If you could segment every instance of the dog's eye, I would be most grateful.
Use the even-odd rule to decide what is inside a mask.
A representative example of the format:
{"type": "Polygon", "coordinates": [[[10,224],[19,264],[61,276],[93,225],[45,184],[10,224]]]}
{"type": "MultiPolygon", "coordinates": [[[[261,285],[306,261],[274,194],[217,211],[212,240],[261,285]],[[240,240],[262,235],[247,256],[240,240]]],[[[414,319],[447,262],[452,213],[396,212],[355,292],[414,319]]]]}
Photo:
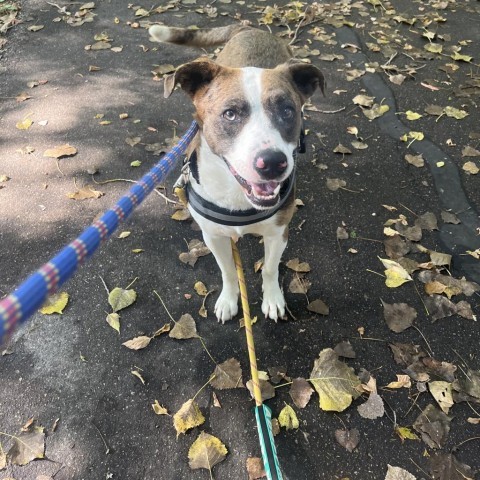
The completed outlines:
{"type": "Polygon", "coordinates": [[[282,112],[281,114],[283,119],[285,120],[289,120],[293,118],[294,116],[295,111],[294,110],[292,107],[285,107],[282,112]]]}
{"type": "Polygon", "coordinates": [[[222,116],[227,120],[229,121],[233,121],[237,119],[237,113],[232,109],[227,109],[227,110],[223,112],[222,116]]]}

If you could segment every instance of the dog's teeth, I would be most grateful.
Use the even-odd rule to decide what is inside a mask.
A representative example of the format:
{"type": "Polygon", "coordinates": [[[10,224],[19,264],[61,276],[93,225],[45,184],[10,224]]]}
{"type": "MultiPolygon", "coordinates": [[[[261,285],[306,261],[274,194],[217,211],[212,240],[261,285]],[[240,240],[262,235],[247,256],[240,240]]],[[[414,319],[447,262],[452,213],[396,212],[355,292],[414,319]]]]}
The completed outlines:
{"type": "Polygon", "coordinates": [[[279,183],[278,185],[275,189],[274,192],[274,196],[278,194],[280,190],[281,186],[279,183]]]}

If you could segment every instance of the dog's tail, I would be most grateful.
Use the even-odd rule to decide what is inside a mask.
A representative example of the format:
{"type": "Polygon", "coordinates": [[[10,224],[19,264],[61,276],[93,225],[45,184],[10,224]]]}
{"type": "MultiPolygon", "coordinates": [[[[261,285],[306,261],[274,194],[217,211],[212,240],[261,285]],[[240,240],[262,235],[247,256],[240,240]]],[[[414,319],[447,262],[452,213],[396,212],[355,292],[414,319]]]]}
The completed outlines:
{"type": "Polygon", "coordinates": [[[153,39],[158,42],[163,42],[189,46],[204,47],[217,46],[225,43],[236,34],[241,31],[250,28],[244,24],[236,24],[222,27],[199,29],[191,29],[172,27],[158,25],[150,26],[149,33],[153,39]]]}

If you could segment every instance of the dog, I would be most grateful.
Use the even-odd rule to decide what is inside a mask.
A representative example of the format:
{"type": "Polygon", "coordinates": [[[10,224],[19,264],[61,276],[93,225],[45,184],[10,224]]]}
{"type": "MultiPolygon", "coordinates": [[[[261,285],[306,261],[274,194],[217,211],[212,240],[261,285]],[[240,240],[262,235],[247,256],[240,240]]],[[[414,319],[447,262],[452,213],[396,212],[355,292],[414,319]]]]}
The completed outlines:
{"type": "Polygon", "coordinates": [[[237,239],[248,233],[263,236],[265,253],[262,273],[263,287],[262,313],[275,321],[285,315],[285,300],[279,284],[278,267],[288,239],[288,226],[295,209],[295,192],[294,183],[296,150],[302,129],[302,108],[307,99],[319,88],[324,93],[325,81],[323,74],[317,67],[294,59],[290,48],[283,40],[269,33],[242,24],[216,28],[192,30],[158,25],[150,27],[149,34],[154,41],[190,46],[205,47],[225,44],[215,61],[202,57],[178,67],[174,73],[165,79],[164,94],[167,99],[178,84],[192,98],[199,130],[190,150],[188,181],[188,203],[191,214],[202,230],[205,243],[212,252],[221,271],[223,287],[215,306],[216,318],[223,323],[237,315],[239,290],[231,246],[231,238],[237,239]]]}

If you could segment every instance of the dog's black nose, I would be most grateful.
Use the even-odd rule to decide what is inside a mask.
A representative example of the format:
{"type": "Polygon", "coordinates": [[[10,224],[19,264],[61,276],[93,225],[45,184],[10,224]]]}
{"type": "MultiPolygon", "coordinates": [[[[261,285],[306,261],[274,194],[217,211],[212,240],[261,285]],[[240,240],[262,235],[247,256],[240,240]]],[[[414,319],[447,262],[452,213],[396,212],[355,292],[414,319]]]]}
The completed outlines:
{"type": "Polygon", "coordinates": [[[288,165],[287,156],[282,152],[270,149],[267,149],[259,152],[255,158],[254,165],[255,170],[259,173],[262,178],[270,180],[276,179],[284,173],[288,165]]]}

